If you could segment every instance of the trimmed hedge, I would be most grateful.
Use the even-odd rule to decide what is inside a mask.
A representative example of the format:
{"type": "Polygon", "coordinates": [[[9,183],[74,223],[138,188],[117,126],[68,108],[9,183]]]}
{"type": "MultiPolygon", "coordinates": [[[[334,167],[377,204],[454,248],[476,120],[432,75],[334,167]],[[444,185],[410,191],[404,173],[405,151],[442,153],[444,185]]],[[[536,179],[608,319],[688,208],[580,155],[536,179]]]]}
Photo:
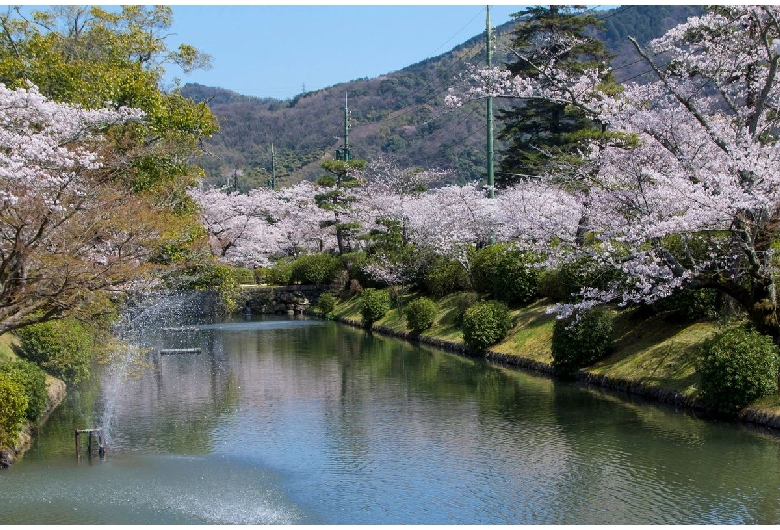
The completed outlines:
{"type": "Polygon", "coordinates": [[[463,317],[463,336],[465,345],[473,350],[483,351],[504,339],[511,328],[511,320],[508,308],[504,303],[495,301],[478,302],[466,310],[463,317]]]}
{"type": "Polygon", "coordinates": [[[677,318],[684,322],[689,322],[705,318],[713,318],[718,314],[719,294],[715,289],[679,289],[671,295],[657,302],[652,306],[655,311],[671,311],[675,314],[677,318]]]}
{"type": "Polygon", "coordinates": [[[375,322],[383,318],[390,308],[390,299],[389,294],[385,291],[372,288],[367,288],[362,291],[361,295],[361,310],[362,322],[365,327],[369,327],[375,322]]]}
{"type": "Polygon", "coordinates": [[[722,412],[733,414],[763,396],[776,393],[778,389],[777,379],[780,363],[778,357],[778,348],[769,337],[747,328],[735,328],[721,333],[711,339],[705,346],[697,367],[700,377],[700,396],[705,403],[722,412]]]}
{"type": "Polygon", "coordinates": [[[598,262],[594,258],[582,258],[562,264],[557,270],[547,271],[544,275],[541,288],[544,295],[558,302],[569,302],[575,300],[583,287],[589,287],[605,289],[613,282],[619,279],[621,275],[620,271],[598,262]]]}
{"type": "Polygon", "coordinates": [[[590,365],[606,356],[610,349],[613,324],[613,317],[610,311],[603,308],[598,307],[589,310],[582,314],[576,322],[574,318],[559,320],[554,325],[551,347],[553,360],[552,365],[553,371],[556,375],[567,378],[573,378],[579,369],[590,365]]]}
{"type": "Polygon", "coordinates": [[[426,297],[421,297],[413,300],[407,304],[404,310],[407,326],[413,334],[418,334],[430,328],[436,320],[437,314],[437,306],[432,300],[426,297]]]}

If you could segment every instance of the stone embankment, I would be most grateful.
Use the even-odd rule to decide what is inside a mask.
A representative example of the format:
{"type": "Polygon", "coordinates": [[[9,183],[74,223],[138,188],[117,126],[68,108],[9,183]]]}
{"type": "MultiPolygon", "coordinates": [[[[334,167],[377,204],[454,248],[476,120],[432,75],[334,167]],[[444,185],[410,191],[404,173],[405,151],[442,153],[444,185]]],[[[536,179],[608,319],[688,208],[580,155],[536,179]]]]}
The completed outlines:
{"type": "Polygon", "coordinates": [[[237,302],[238,311],[253,314],[263,314],[300,315],[307,311],[316,303],[324,289],[313,285],[293,285],[291,286],[242,286],[237,302]]]}

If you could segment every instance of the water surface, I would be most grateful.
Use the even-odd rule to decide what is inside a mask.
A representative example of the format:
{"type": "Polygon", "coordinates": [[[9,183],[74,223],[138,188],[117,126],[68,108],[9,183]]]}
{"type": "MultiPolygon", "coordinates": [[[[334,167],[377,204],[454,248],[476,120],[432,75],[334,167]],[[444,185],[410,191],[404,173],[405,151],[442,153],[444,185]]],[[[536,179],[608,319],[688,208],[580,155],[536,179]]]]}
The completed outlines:
{"type": "Polygon", "coordinates": [[[773,431],[699,419],[664,407],[490,365],[329,322],[301,319],[202,323],[159,321],[135,337],[148,349],[148,367],[116,367],[93,384],[71,391],[22,461],[0,474],[0,523],[143,524],[197,523],[310,524],[531,524],[780,523],[780,441],[773,431]],[[98,425],[106,427],[110,446],[106,458],[75,458],[73,430],[98,425]],[[202,348],[200,355],[158,355],[159,348],[202,348]]]}

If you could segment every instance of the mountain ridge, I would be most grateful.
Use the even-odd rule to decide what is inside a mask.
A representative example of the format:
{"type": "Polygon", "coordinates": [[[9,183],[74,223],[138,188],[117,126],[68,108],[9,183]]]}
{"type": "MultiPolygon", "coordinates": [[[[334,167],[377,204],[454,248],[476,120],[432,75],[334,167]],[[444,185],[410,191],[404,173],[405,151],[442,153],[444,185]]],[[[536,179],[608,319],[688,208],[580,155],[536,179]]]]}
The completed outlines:
{"type": "MultiPolygon", "coordinates": [[[[206,173],[205,183],[210,186],[237,185],[243,191],[265,185],[270,178],[272,144],[276,156],[277,182],[282,186],[315,179],[321,174],[319,164],[341,146],[344,129],[344,99],[347,94],[350,113],[350,145],[353,158],[371,158],[381,154],[392,157],[402,166],[451,169],[453,177],[447,182],[460,183],[482,178],[486,164],[484,104],[476,102],[457,109],[444,108],[444,97],[466,65],[482,62],[485,55],[484,32],[435,57],[430,57],[399,70],[375,77],[354,80],[299,94],[288,100],[247,96],[223,88],[192,84],[182,86],[182,94],[196,101],[206,101],[220,122],[221,130],[202,144],[208,154],[197,160],[206,173]]],[[[608,46],[617,56],[613,63],[620,73],[618,80],[642,77],[644,66],[636,62],[638,56],[625,37],[629,34],[638,34],[643,42],[661,35],[669,28],[702,9],[698,6],[621,6],[603,13],[605,24],[603,35],[608,46]]],[[[497,49],[493,56],[494,64],[505,64],[513,59],[509,51],[512,29],[518,20],[512,20],[494,29],[497,49]]],[[[510,100],[495,101],[494,110],[512,105],[510,100]]],[[[504,146],[496,141],[496,153],[504,146]]]]}

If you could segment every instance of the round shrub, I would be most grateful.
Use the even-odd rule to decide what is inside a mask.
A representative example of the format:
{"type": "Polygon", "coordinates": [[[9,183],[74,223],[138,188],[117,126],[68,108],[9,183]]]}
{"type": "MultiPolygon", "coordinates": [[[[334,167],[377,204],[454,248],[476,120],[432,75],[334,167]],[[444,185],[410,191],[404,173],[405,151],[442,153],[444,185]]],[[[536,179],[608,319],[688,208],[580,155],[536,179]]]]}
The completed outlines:
{"type": "Polygon", "coordinates": [[[93,347],[93,338],[89,329],[76,319],[64,319],[35,324],[20,329],[16,331],[21,343],[14,349],[18,356],[35,363],[51,374],[70,383],[77,383],[89,377],[89,369],[93,347]]]}
{"type": "Polygon", "coordinates": [[[570,378],[574,377],[579,369],[592,364],[606,356],[609,350],[613,325],[613,318],[611,313],[603,308],[593,308],[580,315],[578,321],[573,318],[558,320],[554,327],[551,345],[553,362],[552,367],[555,374],[563,377],[570,378]]]}
{"type": "Polygon", "coordinates": [[[463,318],[463,335],[466,346],[473,350],[482,351],[504,339],[511,327],[511,318],[507,307],[504,303],[495,301],[478,302],[465,311],[463,318]]]}
{"type": "Polygon", "coordinates": [[[328,292],[323,292],[320,296],[317,303],[317,306],[322,313],[327,314],[332,313],[335,308],[337,303],[337,299],[332,293],[328,292]]]}
{"type": "Polygon", "coordinates": [[[707,343],[698,363],[697,370],[700,375],[700,394],[703,401],[710,406],[720,411],[731,414],[736,412],[763,396],[777,392],[778,360],[778,349],[770,337],[763,335],[752,329],[736,328],[719,334],[707,343]]]}
{"type": "Polygon", "coordinates": [[[28,421],[34,423],[38,421],[46,409],[48,401],[48,397],[45,373],[34,363],[21,359],[15,361],[3,363],[0,367],[0,373],[9,374],[12,379],[22,384],[26,394],[28,402],[25,416],[28,421]]]}
{"type": "Polygon", "coordinates": [[[375,322],[383,317],[390,310],[390,298],[387,291],[370,288],[365,288],[361,294],[361,313],[363,325],[369,327],[375,322]]]}
{"type": "Polygon", "coordinates": [[[538,278],[540,271],[534,264],[539,262],[538,256],[530,252],[526,252],[511,248],[503,244],[496,244],[480,249],[471,259],[471,271],[472,285],[477,292],[491,295],[495,299],[511,304],[525,304],[538,297],[537,290],[538,278]]]}
{"type": "Polygon", "coordinates": [[[407,326],[413,333],[418,334],[430,328],[436,320],[437,314],[437,306],[433,301],[426,297],[421,297],[413,300],[407,304],[404,310],[407,326]]]}
{"type": "Polygon", "coordinates": [[[28,401],[24,387],[21,383],[14,380],[9,373],[0,372],[0,447],[12,447],[15,443],[18,435],[18,431],[25,422],[28,405],[28,401]]]}
{"type": "Polygon", "coordinates": [[[298,283],[318,286],[330,283],[334,280],[336,273],[340,270],[341,262],[337,257],[327,254],[312,254],[299,257],[292,263],[289,283],[298,283]]]}

